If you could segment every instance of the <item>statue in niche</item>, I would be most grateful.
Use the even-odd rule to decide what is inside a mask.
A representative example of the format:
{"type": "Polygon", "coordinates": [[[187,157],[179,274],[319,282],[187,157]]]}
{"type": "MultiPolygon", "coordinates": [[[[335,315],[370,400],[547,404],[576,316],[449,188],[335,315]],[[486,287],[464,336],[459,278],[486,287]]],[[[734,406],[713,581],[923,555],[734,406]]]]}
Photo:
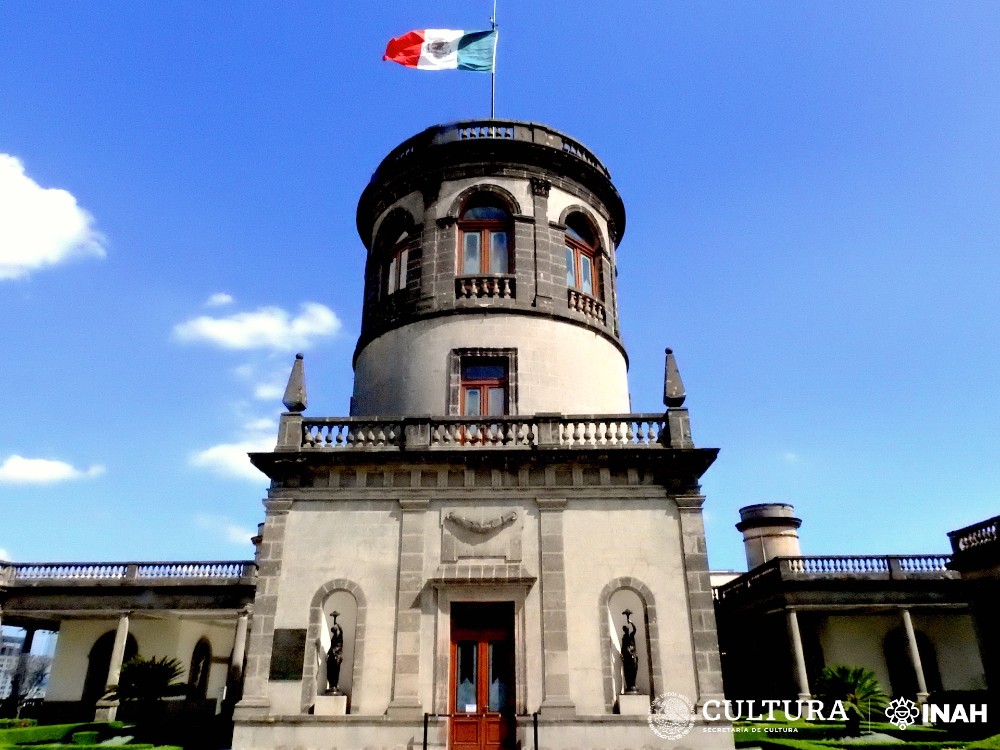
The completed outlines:
{"type": "Polygon", "coordinates": [[[339,684],[341,666],[343,661],[343,651],[344,639],[343,630],[336,620],[340,613],[332,610],[331,615],[333,622],[330,633],[330,645],[327,655],[326,673],[328,686],[326,695],[340,695],[339,684]]]}
{"type": "Polygon", "coordinates": [[[621,651],[623,666],[624,685],[623,694],[638,694],[636,683],[639,663],[635,638],[637,630],[635,624],[631,622],[630,617],[632,613],[628,608],[621,613],[626,616],[626,622],[623,626],[623,631],[621,641],[621,651]]]}

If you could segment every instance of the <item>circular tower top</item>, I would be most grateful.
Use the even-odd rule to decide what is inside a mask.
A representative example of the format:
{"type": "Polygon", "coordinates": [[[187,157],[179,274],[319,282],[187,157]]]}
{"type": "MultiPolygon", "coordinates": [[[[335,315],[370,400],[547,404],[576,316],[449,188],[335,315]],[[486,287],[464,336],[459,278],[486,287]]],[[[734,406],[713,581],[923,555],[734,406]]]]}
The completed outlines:
{"type": "Polygon", "coordinates": [[[359,200],[356,226],[368,252],[361,334],[355,352],[355,387],[352,410],[356,415],[473,414],[554,412],[575,414],[628,412],[627,359],[619,334],[616,282],[616,250],[625,227],[625,207],[603,164],[584,146],[550,127],[530,122],[491,119],[459,122],[431,127],[399,145],[382,161],[359,200]]]}

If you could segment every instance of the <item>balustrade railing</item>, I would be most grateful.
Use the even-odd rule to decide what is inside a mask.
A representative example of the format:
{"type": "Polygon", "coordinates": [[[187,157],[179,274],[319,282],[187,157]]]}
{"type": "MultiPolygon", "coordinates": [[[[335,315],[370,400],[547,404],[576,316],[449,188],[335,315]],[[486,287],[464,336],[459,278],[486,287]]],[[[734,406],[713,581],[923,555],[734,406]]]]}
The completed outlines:
{"type": "Polygon", "coordinates": [[[511,275],[481,275],[479,276],[462,276],[456,277],[456,298],[468,299],[473,298],[515,298],[515,277],[511,275]]]}
{"type": "Polygon", "coordinates": [[[381,420],[360,420],[346,418],[341,420],[335,419],[321,419],[303,420],[302,448],[397,448],[401,445],[402,427],[400,422],[381,420]]]}
{"type": "Polygon", "coordinates": [[[256,565],[249,561],[221,561],[217,562],[135,562],[113,563],[11,563],[8,567],[8,583],[15,585],[19,582],[31,583],[38,582],[89,583],[147,581],[165,582],[195,580],[199,582],[227,582],[256,575],[256,565]]]}
{"type": "Polygon", "coordinates": [[[966,551],[989,544],[1000,542],[1000,516],[998,516],[949,533],[953,550],[957,553],[966,551]]]}
{"type": "Polygon", "coordinates": [[[278,450],[415,450],[445,448],[508,448],[515,447],[538,448],[568,447],[581,448],[662,448],[671,446],[669,429],[663,414],[610,414],[612,415],[467,417],[359,418],[308,418],[286,415],[283,420],[300,419],[299,440],[294,439],[295,427],[288,433],[294,442],[279,443],[278,450]]]}
{"type": "Polygon", "coordinates": [[[715,599],[722,600],[746,594],[751,591],[774,586],[781,580],[786,580],[848,577],[890,580],[917,576],[950,577],[954,574],[946,568],[951,556],[944,554],[923,555],[857,556],[808,556],[775,558],[739,577],[715,588],[715,599]]]}
{"type": "Polygon", "coordinates": [[[599,321],[604,325],[606,322],[606,310],[604,304],[598,300],[574,289],[568,289],[568,305],[570,309],[580,312],[585,316],[599,321]]]}
{"type": "MultiPolygon", "coordinates": [[[[385,158],[379,170],[392,163],[405,159],[425,147],[456,141],[495,139],[524,141],[560,150],[591,165],[606,176],[610,176],[608,170],[588,148],[557,131],[537,123],[491,119],[463,121],[431,128],[403,142],[385,158]]],[[[378,170],[373,178],[378,177],[378,170]]]]}
{"type": "Polygon", "coordinates": [[[464,140],[469,139],[481,139],[485,138],[504,139],[514,139],[514,126],[509,124],[498,125],[494,124],[474,124],[459,128],[459,137],[464,140]]]}

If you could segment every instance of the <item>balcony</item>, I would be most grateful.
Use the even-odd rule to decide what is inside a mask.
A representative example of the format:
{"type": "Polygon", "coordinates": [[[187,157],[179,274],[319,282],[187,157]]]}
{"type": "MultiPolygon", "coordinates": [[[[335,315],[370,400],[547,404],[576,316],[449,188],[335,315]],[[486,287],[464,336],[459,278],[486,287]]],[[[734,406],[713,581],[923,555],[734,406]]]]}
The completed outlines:
{"type": "Polygon", "coordinates": [[[568,307],[572,310],[582,313],[585,317],[596,321],[603,325],[606,325],[607,314],[604,304],[598,300],[586,294],[571,288],[568,291],[568,307]]]}
{"type": "Polygon", "coordinates": [[[689,431],[681,421],[687,417],[686,410],[677,409],[666,414],[566,415],[511,416],[480,418],[458,417],[368,418],[360,417],[306,418],[296,414],[283,414],[277,451],[409,451],[451,449],[472,450],[495,449],[529,450],[550,448],[593,449],[643,449],[692,448],[689,431]]]}
{"type": "Polygon", "coordinates": [[[493,298],[506,299],[515,299],[515,277],[511,275],[465,275],[456,277],[455,281],[456,299],[489,299],[493,298]]]}

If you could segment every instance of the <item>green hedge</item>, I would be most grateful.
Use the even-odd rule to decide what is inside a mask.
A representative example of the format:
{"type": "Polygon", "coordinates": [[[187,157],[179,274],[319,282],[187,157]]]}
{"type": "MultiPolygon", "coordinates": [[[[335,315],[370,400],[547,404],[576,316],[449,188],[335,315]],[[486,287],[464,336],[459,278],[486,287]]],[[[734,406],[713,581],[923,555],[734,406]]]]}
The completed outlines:
{"type": "MultiPolygon", "coordinates": [[[[830,748],[849,748],[853,750],[944,750],[952,748],[964,748],[966,743],[958,742],[911,742],[887,744],[883,743],[845,743],[833,741],[813,740],[777,739],[772,737],[760,738],[758,734],[758,739],[751,742],[766,750],[787,750],[791,748],[795,750],[830,750],[830,748]]],[[[740,744],[750,744],[748,741],[740,744]]],[[[990,748],[986,750],[995,750],[995,748],[990,748]]]]}
{"type": "Polygon", "coordinates": [[[0,747],[25,744],[58,743],[69,742],[73,734],[80,732],[96,731],[110,736],[119,733],[124,726],[122,722],[85,722],[87,723],[65,724],[21,727],[5,729],[0,729],[0,747]]]}
{"type": "Polygon", "coordinates": [[[968,744],[966,750],[1000,750],[1000,734],[999,734],[968,744]]]}
{"type": "Polygon", "coordinates": [[[0,718],[0,729],[16,728],[20,728],[34,726],[37,724],[37,720],[24,718],[0,718]]]}

